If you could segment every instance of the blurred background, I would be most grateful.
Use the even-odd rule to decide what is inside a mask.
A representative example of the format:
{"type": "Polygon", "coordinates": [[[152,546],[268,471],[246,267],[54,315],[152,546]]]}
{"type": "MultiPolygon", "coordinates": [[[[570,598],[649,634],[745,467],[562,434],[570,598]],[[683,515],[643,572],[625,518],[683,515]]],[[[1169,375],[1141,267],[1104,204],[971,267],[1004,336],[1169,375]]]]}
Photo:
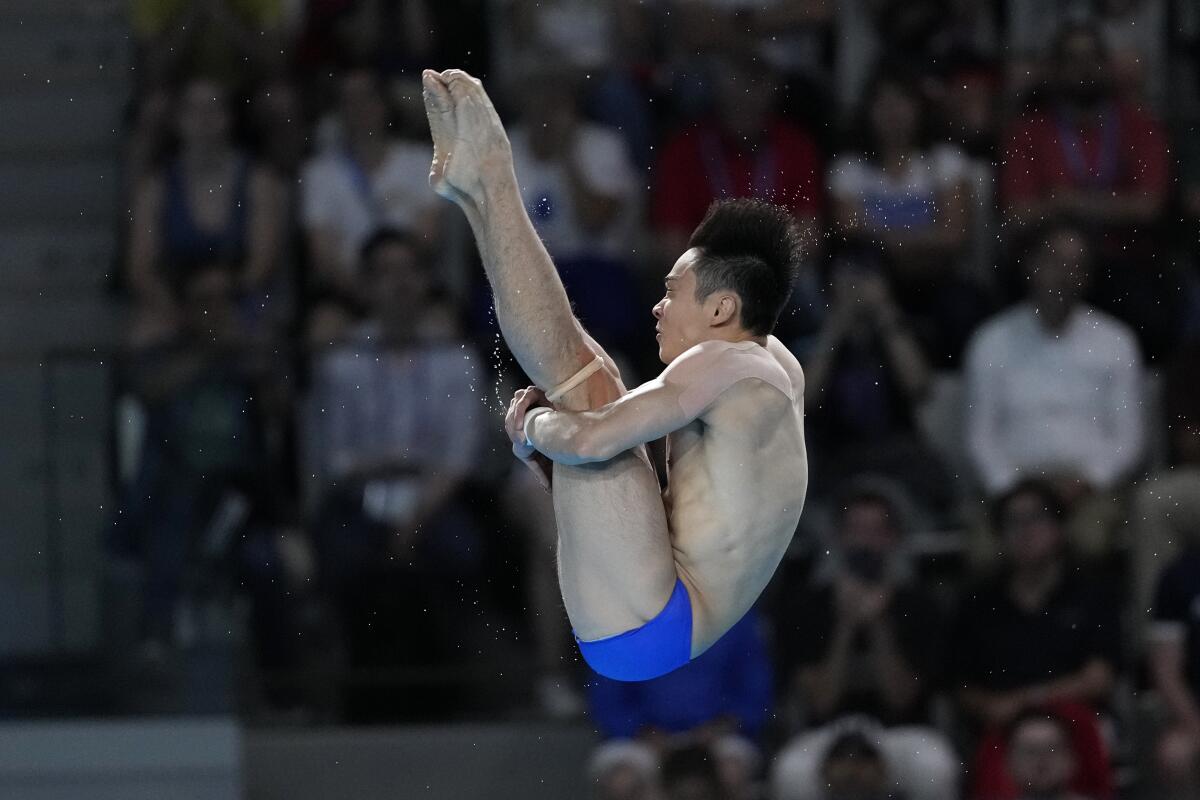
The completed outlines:
{"type": "Polygon", "coordinates": [[[0,397],[0,518],[0,798],[596,798],[600,800],[1092,800],[1200,797],[1200,55],[1200,7],[1188,0],[5,0],[0,6],[0,397]],[[811,477],[808,502],[790,551],[756,607],[710,651],[670,676],[635,685],[600,679],[579,658],[557,588],[551,502],[510,454],[501,409],[525,378],[502,344],[466,220],[426,187],[431,152],[418,80],[422,68],[463,68],[482,78],[508,127],[524,202],[586,327],[619,360],[628,386],[658,375],[649,308],[711,199],[750,195],[787,205],[805,232],[805,267],[776,333],[805,365],[811,477]]]}

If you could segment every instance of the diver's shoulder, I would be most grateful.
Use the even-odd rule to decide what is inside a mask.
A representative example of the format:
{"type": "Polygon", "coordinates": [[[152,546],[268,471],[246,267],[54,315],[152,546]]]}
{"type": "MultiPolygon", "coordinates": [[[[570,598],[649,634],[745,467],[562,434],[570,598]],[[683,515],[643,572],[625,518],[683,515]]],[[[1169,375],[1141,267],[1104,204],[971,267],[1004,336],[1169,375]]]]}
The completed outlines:
{"type": "Polygon", "coordinates": [[[803,368],[798,359],[784,343],[773,335],[768,335],[766,351],[786,374],[793,386],[794,393],[798,398],[804,394],[805,386],[805,377],[803,368]]]}
{"type": "Polygon", "coordinates": [[[709,384],[721,384],[725,389],[745,379],[756,378],[774,387],[793,400],[803,394],[803,374],[798,362],[777,339],[769,336],[766,347],[753,340],[731,341],[716,339],[697,343],[674,359],[664,372],[664,379],[687,383],[699,381],[709,384]]]}

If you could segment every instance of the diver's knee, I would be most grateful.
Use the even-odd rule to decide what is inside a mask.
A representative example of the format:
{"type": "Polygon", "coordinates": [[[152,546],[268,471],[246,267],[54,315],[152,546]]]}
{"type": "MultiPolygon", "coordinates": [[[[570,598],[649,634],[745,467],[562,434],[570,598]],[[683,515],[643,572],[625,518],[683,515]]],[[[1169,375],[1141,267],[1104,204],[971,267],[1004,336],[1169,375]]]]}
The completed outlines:
{"type": "Polygon", "coordinates": [[[558,406],[568,410],[581,411],[594,409],[614,401],[625,393],[616,364],[603,350],[584,345],[578,352],[579,371],[566,381],[548,392],[551,400],[558,406]]]}

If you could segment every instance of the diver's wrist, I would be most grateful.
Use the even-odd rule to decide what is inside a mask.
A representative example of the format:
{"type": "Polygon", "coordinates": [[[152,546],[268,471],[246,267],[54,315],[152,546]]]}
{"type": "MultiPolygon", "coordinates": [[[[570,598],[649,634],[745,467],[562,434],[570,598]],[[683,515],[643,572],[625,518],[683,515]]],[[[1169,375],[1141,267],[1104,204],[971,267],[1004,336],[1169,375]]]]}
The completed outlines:
{"type": "Polygon", "coordinates": [[[526,412],[523,424],[523,434],[527,443],[533,446],[531,424],[535,418],[541,414],[550,412],[554,409],[542,406],[531,409],[526,412]]]}

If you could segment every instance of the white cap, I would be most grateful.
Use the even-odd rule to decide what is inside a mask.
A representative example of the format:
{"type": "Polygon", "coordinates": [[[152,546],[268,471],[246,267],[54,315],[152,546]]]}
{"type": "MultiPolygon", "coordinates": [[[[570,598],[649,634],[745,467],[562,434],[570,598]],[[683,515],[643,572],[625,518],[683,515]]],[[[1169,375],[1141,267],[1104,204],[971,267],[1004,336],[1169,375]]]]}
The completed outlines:
{"type": "Polygon", "coordinates": [[[652,780],[659,766],[657,757],[649,746],[631,739],[614,739],[600,745],[592,754],[587,765],[588,778],[593,781],[598,780],[616,767],[631,766],[648,780],[652,780]]]}

